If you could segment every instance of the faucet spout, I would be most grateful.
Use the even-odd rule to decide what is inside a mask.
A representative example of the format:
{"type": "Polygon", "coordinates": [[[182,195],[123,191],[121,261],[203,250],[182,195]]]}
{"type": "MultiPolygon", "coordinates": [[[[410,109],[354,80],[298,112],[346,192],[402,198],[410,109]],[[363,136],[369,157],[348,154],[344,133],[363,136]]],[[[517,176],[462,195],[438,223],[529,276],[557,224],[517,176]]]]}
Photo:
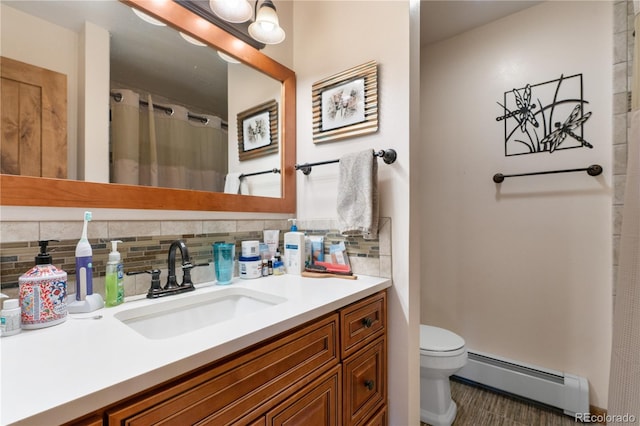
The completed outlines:
{"type": "Polygon", "coordinates": [[[194,267],[191,263],[188,249],[185,243],[181,240],[175,240],[171,245],[169,249],[168,260],[168,278],[164,289],[167,290],[182,288],[186,288],[191,287],[193,290],[193,285],[190,274],[190,269],[194,267]],[[182,261],[183,279],[182,283],[178,283],[176,277],[176,270],[175,266],[176,260],[176,253],[178,249],[180,252],[182,261]]]}

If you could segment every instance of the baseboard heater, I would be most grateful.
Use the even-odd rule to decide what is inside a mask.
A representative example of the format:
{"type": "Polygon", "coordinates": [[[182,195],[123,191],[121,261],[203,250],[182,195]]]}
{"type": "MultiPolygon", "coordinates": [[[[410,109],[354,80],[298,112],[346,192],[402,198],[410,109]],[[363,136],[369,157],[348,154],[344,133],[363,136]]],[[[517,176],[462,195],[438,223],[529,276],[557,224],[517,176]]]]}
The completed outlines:
{"type": "Polygon", "coordinates": [[[589,413],[589,388],[586,378],[533,366],[484,353],[468,350],[468,363],[454,375],[456,376],[492,388],[561,409],[566,415],[574,416],[579,413],[589,413]]]}

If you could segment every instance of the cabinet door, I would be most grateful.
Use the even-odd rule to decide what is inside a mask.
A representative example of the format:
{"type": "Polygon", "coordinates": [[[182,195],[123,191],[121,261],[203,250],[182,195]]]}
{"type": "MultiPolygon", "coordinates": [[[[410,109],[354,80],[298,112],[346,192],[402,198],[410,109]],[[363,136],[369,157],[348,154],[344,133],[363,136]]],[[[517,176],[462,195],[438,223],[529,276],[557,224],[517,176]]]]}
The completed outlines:
{"type": "Polygon", "coordinates": [[[366,419],[385,403],[387,397],[386,380],[386,342],[384,336],[380,338],[352,357],[344,361],[344,425],[356,425],[366,419]]]}
{"type": "Polygon", "coordinates": [[[338,365],[314,381],[272,410],[268,412],[266,417],[268,426],[297,426],[340,426],[341,412],[341,367],[338,365]]]}
{"type": "Polygon", "coordinates": [[[63,74],[3,57],[0,60],[1,84],[0,92],[1,96],[0,118],[2,130],[0,134],[0,173],[8,174],[57,178],[67,178],[67,77],[63,74]]]}

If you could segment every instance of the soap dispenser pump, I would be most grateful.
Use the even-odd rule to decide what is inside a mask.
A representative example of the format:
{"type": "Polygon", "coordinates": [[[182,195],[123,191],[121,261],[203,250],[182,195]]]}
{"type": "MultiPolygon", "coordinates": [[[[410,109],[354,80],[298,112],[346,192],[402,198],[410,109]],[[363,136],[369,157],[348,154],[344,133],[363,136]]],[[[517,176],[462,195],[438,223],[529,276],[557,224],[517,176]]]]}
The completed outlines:
{"type": "Polygon", "coordinates": [[[67,321],[67,273],[52,264],[52,257],[47,251],[47,247],[50,242],[59,240],[42,240],[38,242],[40,246],[40,252],[35,258],[35,266],[25,273],[19,279],[19,304],[21,308],[21,323],[23,329],[34,329],[52,326],[67,321]]]}

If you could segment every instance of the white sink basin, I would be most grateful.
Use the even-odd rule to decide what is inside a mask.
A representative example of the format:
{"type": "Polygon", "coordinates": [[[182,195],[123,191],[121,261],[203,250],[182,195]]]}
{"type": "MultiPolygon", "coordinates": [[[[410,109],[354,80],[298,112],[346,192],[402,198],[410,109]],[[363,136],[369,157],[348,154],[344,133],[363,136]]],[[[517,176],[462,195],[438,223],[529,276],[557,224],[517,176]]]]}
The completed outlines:
{"type": "Polygon", "coordinates": [[[284,302],[286,298],[243,288],[230,287],[219,291],[198,294],[197,290],[188,296],[170,300],[158,300],[154,303],[146,306],[125,310],[114,314],[116,318],[140,334],[151,339],[164,339],[174,337],[198,329],[221,322],[252,314],[284,302]]]}

